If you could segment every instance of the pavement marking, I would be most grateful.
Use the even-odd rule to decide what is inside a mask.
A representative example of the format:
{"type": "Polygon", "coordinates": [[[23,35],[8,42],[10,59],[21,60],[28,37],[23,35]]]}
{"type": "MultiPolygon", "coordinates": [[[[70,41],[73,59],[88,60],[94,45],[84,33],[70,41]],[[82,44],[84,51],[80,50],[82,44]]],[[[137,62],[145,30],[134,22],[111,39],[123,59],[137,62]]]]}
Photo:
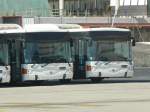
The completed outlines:
{"type": "Polygon", "coordinates": [[[7,108],[39,108],[37,107],[44,108],[48,107],[55,108],[63,108],[72,106],[75,107],[94,107],[109,106],[106,104],[115,103],[135,103],[150,102],[150,99],[111,99],[109,100],[93,101],[76,102],[65,102],[59,103],[61,102],[47,103],[30,103],[32,102],[26,103],[8,103],[0,105],[0,109],[1,108],[3,108],[3,109],[1,109],[0,110],[0,112],[5,112],[7,111],[3,110],[4,109],[7,108]]]}

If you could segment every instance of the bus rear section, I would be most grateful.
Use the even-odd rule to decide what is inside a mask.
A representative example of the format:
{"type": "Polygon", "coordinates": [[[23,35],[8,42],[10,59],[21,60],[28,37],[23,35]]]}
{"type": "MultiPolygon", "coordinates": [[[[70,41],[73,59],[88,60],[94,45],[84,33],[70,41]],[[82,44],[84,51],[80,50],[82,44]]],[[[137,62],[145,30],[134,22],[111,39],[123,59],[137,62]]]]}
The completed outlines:
{"type": "Polygon", "coordinates": [[[24,81],[28,81],[53,80],[70,81],[72,79],[73,75],[73,65],[71,57],[70,38],[69,40],[68,35],[66,31],[62,31],[58,30],[54,31],[50,31],[49,29],[44,31],[36,30],[31,32],[30,33],[29,28],[25,35],[24,40],[25,40],[23,44],[23,63],[21,64],[22,74],[22,80],[24,81]]]}
{"type": "Polygon", "coordinates": [[[18,71],[18,75],[17,75],[16,71],[19,70],[20,70],[19,65],[19,60],[20,62],[19,58],[20,56],[16,54],[19,54],[20,53],[19,49],[20,47],[15,43],[18,39],[19,43],[21,39],[20,36],[23,31],[23,30],[19,25],[13,24],[0,24],[0,83],[9,83],[18,81],[17,78],[17,76],[19,77],[19,73],[18,71]],[[18,68],[15,67],[18,65],[18,68]],[[17,47],[18,49],[16,49],[17,47]],[[16,48],[15,47],[16,45],[16,48]]]}
{"type": "MultiPolygon", "coordinates": [[[[0,40],[0,83],[9,83],[10,81],[10,77],[11,79],[10,74],[10,69],[11,69],[9,61],[9,51],[7,41],[1,38],[0,40]]],[[[0,36],[1,37],[2,37],[2,35],[0,36]]]]}
{"type": "Polygon", "coordinates": [[[92,37],[92,41],[90,46],[88,46],[87,53],[86,70],[86,77],[91,79],[93,81],[99,81],[105,78],[125,78],[132,77],[133,75],[133,68],[132,51],[132,41],[131,34],[130,30],[117,28],[99,28],[95,29],[91,29],[90,34],[91,39],[92,37]]]}

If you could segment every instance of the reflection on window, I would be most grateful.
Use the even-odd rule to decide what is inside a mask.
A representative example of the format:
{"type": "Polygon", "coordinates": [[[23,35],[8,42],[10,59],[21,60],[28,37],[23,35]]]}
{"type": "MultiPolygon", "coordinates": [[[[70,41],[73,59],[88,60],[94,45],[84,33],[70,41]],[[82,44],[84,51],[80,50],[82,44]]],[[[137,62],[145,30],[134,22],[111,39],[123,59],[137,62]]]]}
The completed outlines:
{"type": "Polygon", "coordinates": [[[61,62],[59,63],[64,62],[68,62],[70,58],[70,54],[69,50],[70,48],[70,44],[67,42],[60,42],[62,43],[58,42],[28,42],[27,41],[26,46],[24,50],[25,63],[50,63],[61,62]]]}
{"type": "Polygon", "coordinates": [[[117,41],[93,41],[93,42],[92,46],[88,47],[88,58],[89,60],[110,61],[126,61],[130,59],[130,42],[124,41],[121,42],[117,41]]]}

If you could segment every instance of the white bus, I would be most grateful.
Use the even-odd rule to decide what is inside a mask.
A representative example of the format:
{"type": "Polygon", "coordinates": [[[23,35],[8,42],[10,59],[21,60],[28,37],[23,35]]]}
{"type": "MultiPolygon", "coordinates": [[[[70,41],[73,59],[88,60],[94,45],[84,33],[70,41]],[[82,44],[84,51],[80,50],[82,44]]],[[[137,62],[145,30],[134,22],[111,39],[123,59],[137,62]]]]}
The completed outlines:
{"type": "Polygon", "coordinates": [[[131,32],[129,29],[117,28],[78,28],[74,29],[67,29],[67,31],[69,35],[71,47],[71,57],[73,65],[73,75],[72,79],[90,79],[94,82],[97,82],[105,78],[125,78],[132,77],[133,75],[133,69],[132,48],[132,43],[133,39],[131,36],[131,32]]]}
{"type": "Polygon", "coordinates": [[[125,78],[132,77],[134,72],[133,70],[134,64],[133,66],[132,51],[132,42],[134,43],[133,39],[131,36],[131,32],[129,29],[115,28],[91,28],[89,32],[89,35],[92,40],[90,44],[87,48],[87,52],[86,69],[86,78],[90,78],[92,81],[97,82],[105,78],[125,78]]]}
{"type": "Polygon", "coordinates": [[[54,80],[59,80],[64,82],[68,82],[72,79],[90,79],[95,82],[97,82],[105,78],[125,78],[133,76],[133,70],[132,47],[132,42],[131,31],[127,29],[117,28],[82,28],[81,26],[74,24],[35,24],[25,25],[23,29],[19,26],[13,24],[9,25],[4,24],[0,26],[0,83],[7,83],[11,82],[13,83],[29,81],[54,80]]]}
{"type": "Polygon", "coordinates": [[[24,39],[23,46],[23,54],[21,66],[23,81],[27,81],[44,80],[59,80],[64,82],[65,81],[70,81],[73,77],[73,63],[71,55],[71,40],[70,36],[68,32],[68,29],[81,29],[81,26],[73,24],[69,25],[70,24],[32,24],[30,25],[25,25],[24,30],[25,28],[25,36],[22,38],[24,39]]]}
{"type": "Polygon", "coordinates": [[[20,52],[17,51],[20,51],[20,47],[19,45],[21,42],[21,35],[24,31],[19,25],[13,24],[0,24],[0,83],[5,83],[16,82],[20,80],[21,79],[20,74],[20,52]]]}

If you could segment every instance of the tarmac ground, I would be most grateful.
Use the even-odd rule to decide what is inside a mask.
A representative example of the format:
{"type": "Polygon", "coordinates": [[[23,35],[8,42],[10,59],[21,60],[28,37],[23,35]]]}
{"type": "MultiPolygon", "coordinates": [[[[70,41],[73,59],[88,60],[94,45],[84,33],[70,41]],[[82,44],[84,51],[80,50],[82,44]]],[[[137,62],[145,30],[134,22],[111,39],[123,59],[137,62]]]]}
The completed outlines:
{"type": "Polygon", "coordinates": [[[89,81],[74,81],[70,84],[59,84],[58,82],[54,82],[42,84],[35,85],[21,86],[1,86],[0,89],[0,112],[68,112],[123,112],[150,112],[150,78],[149,73],[150,69],[137,69],[135,73],[135,77],[130,79],[107,79],[103,81],[100,83],[92,83],[89,81]]]}

